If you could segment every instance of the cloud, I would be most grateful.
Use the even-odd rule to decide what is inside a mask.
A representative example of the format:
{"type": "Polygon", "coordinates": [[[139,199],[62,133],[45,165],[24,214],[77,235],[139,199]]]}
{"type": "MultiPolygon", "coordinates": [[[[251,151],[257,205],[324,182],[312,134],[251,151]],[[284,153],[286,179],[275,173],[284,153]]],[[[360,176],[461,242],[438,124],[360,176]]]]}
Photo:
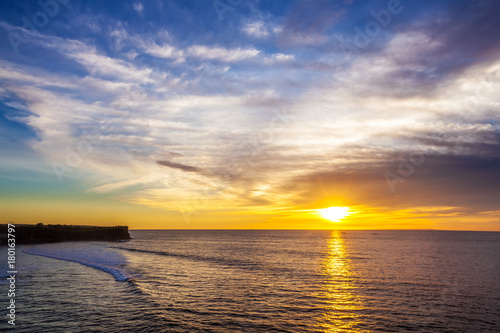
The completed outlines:
{"type": "Polygon", "coordinates": [[[152,70],[148,68],[140,69],[124,60],[111,58],[97,53],[94,49],[83,47],[75,53],[75,49],[70,52],[66,51],[67,56],[74,59],[83,65],[88,70],[90,74],[121,79],[125,81],[141,83],[151,83],[155,81],[151,78],[152,70]]]}
{"type": "Polygon", "coordinates": [[[177,59],[182,58],[184,54],[184,50],[180,50],[175,47],[168,44],[159,45],[154,42],[150,41],[142,44],[143,49],[146,53],[156,57],[170,59],[168,58],[177,59]]]}
{"type": "Polygon", "coordinates": [[[145,41],[139,37],[135,37],[135,39],[145,53],[159,58],[172,59],[177,60],[178,64],[185,62],[187,57],[205,60],[215,60],[225,62],[238,62],[258,57],[257,56],[262,52],[252,47],[244,48],[239,47],[230,49],[216,46],[192,45],[184,49],[177,47],[165,42],[159,44],[151,39],[145,41]]]}
{"type": "Polygon", "coordinates": [[[247,59],[256,57],[260,52],[259,50],[252,48],[242,48],[228,49],[221,47],[209,47],[201,45],[196,45],[188,48],[188,53],[190,56],[202,59],[219,60],[227,62],[235,62],[242,61],[247,59]]]}
{"type": "Polygon", "coordinates": [[[34,85],[41,87],[43,86],[49,88],[49,87],[70,88],[75,88],[77,87],[72,79],[58,76],[50,73],[44,70],[38,70],[20,67],[8,62],[0,60],[0,77],[8,83],[22,83],[34,85]]]}
{"type": "Polygon", "coordinates": [[[144,7],[142,3],[140,2],[136,2],[133,4],[133,8],[136,12],[141,13],[143,11],[144,7]]]}
{"type": "Polygon", "coordinates": [[[200,172],[203,171],[199,168],[192,166],[182,164],[168,161],[156,161],[157,164],[171,168],[178,169],[188,172],[200,172]]]}
{"type": "Polygon", "coordinates": [[[324,0],[317,1],[313,6],[308,0],[301,0],[296,2],[287,15],[280,34],[278,43],[285,46],[304,45],[319,45],[325,43],[329,39],[325,34],[327,30],[336,24],[342,19],[346,12],[341,3],[324,0]]]}
{"type": "Polygon", "coordinates": [[[266,27],[264,22],[262,21],[255,21],[247,24],[241,29],[248,35],[255,38],[265,38],[269,36],[270,34],[267,27],[266,27]]]}
{"type": "Polygon", "coordinates": [[[288,54],[278,53],[271,55],[271,56],[264,59],[264,63],[272,65],[272,64],[276,64],[290,62],[294,60],[295,60],[295,56],[292,54],[288,54]]]}
{"type": "Polygon", "coordinates": [[[481,215],[500,216],[500,210],[497,210],[493,211],[484,211],[477,213],[481,215]]]}
{"type": "MultiPolygon", "coordinates": [[[[24,37],[32,43],[41,47],[58,52],[68,58],[76,61],[85,67],[89,74],[102,76],[131,82],[144,83],[153,83],[151,76],[153,71],[149,68],[139,68],[133,64],[127,61],[107,56],[97,51],[95,46],[88,45],[80,41],[76,40],[44,35],[33,31],[11,26],[7,24],[2,24],[8,27],[12,31],[20,31],[17,33],[22,33],[24,37]]],[[[112,34],[122,36],[119,38],[127,38],[127,33],[122,30],[115,30],[112,34]]]]}
{"type": "MultiPolygon", "coordinates": [[[[499,43],[497,43],[499,37],[494,32],[500,31],[500,23],[497,18],[497,15],[500,11],[500,3],[493,1],[481,1],[469,2],[458,5],[451,1],[444,6],[445,9],[439,14],[432,16],[426,20],[421,20],[419,28],[434,36],[440,41],[441,47],[433,52],[427,55],[429,60],[434,63],[439,64],[440,71],[443,73],[455,73],[461,71],[474,64],[482,62],[497,61],[500,50],[499,43]]],[[[416,24],[410,24],[407,28],[412,28],[416,24]]]]}
{"type": "Polygon", "coordinates": [[[411,166],[414,170],[412,174],[395,183],[395,191],[393,192],[384,176],[385,172],[391,172],[399,177],[398,170],[404,158],[408,162],[410,152],[401,152],[390,161],[391,156],[386,156],[387,161],[375,164],[357,165],[356,172],[349,172],[352,166],[338,167],[329,171],[320,171],[297,177],[284,185],[280,190],[297,193],[295,204],[307,206],[313,204],[334,205],[338,203],[352,205],[366,205],[374,207],[388,207],[392,209],[400,209],[408,207],[453,206],[462,211],[472,213],[497,207],[499,191],[493,184],[500,180],[495,170],[500,164],[499,157],[493,160],[479,157],[459,156],[455,157],[434,155],[427,155],[424,163],[419,166],[411,166]]]}

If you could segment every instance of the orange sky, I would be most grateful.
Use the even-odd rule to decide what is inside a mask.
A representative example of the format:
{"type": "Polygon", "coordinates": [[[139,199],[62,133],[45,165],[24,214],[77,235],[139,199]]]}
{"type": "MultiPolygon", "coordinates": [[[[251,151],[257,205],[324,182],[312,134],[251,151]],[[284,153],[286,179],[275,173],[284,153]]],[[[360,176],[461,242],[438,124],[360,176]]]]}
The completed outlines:
{"type": "Polygon", "coordinates": [[[33,199],[26,201],[20,201],[5,199],[0,204],[5,221],[16,221],[16,223],[76,224],[127,225],[132,229],[369,229],[431,229],[500,231],[497,221],[500,211],[495,211],[476,214],[457,213],[455,207],[424,207],[395,210],[362,206],[350,206],[351,214],[337,222],[325,220],[316,209],[280,210],[268,211],[264,209],[213,211],[173,211],[107,200],[86,202],[70,200],[53,200],[33,199]]]}

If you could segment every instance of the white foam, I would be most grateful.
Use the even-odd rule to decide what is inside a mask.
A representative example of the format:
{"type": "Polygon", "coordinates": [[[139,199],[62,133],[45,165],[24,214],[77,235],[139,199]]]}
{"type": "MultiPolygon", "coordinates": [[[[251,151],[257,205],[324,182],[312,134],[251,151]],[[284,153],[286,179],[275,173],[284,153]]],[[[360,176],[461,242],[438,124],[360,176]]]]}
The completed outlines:
{"type": "Polygon", "coordinates": [[[71,242],[69,243],[45,244],[23,250],[27,254],[35,255],[78,263],[86,266],[95,268],[111,274],[115,277],[116,281],[126,281],[131,277],[123,268],[127,262],[125,257],[119,253],[100,244],[86,242],[82,243],[71,242]]]}

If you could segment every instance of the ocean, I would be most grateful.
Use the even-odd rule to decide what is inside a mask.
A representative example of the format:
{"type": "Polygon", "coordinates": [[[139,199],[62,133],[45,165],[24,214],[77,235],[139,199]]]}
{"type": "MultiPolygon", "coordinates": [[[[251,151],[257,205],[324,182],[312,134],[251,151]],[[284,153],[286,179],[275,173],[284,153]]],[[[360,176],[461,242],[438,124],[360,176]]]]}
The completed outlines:
{"type": "MultiPolygon", "coordinates": [[[[449,332],[500,332],[500,232],[424,231],[366,231],[190,230],[159,230],[155,231],[131,231],[132,240],[125,242],[75,242],[17,246],[16,305],[15,329],[7,323],[7,298],[3,297],[1,331],[30,332],[449,332]]],[[[1,260],[1,294],[6,296],[8,288],[6,260],[1,260]]]]}

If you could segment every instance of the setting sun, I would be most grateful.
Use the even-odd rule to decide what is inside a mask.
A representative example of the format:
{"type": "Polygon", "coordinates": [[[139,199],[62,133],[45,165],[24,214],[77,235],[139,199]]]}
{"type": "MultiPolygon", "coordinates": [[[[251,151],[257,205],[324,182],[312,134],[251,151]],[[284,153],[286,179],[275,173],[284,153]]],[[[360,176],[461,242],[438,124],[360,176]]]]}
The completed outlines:
{"type": "Polygon", "coordinates": [[[351,214],[350,209],[349,207],[328,207],[330,208],[320,209],[318,211],[323,218],[329,220],[333,222],[340,222],[340,220],[351,214]]]}

